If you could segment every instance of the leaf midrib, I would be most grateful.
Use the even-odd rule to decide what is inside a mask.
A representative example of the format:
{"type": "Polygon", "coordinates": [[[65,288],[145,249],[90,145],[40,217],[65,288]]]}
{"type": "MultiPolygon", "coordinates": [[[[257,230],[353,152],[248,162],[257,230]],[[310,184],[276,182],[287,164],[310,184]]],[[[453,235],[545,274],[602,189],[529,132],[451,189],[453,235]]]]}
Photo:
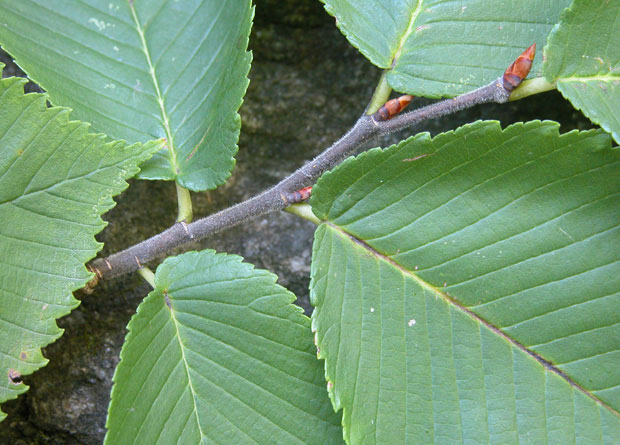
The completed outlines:
{"type": "MultiPolygon", "coordinates": [[[[194,388],[190,373],[190,369],[185,352],[185,347],[181,339],[181,336],[178,321],[175,315],[175,311],[172,307],[168,307],[170,314],[170,318],[174,324],[175,332],[175,338],[178,343],[182,358],[185,372],[192,397],[193,411],[196,421],[197,427],[202,441],[207,437],[202,428],[198,413],[198,409],[196,404],[196,400],[198,396],[194,388]]],[[[162,294],[162,298],[169,298],[162,294]]]]}
{"type": "Polygon", "coordinates": [[[393,69],[397,62],[401,54],[405,44],[407,40],[413,31],[414,24],[420,13],[422,6],[424,0],[417,0],[417,4],[415,10],[411,14],[410,20],[407,28],[404,33],[401,37],[395,52],[392,58],[390,69],[393,69]]]}
{"type": "Polygon", "coordinates": [[[169,118],[165,108],[163,96],[160,87],[151,58],[150,52],[144,35],[144,31],[138,19],[133,0],[128,3],[131,11],[131,12],[146,60],[149,69],[149,73],[155,89],[157,102],[159,106],[167,141],[167,147],[170,153],[169,159],[175,176],[179,174],[179,168],[178,170],[176,151],[172,134],[169,121],[169,118]]]}
{"type": "Polygon", "coordinates": [[[442,299],[448,304],[485,326],[497,335],[515,347],[526,353],[537,361],[547,370],[555,374],[566,381],[570,386],[579,391],[591,399],[600,406],[606,409],[614,415],[620,418],[620,413],[595,396],[592,392],[586,389],[576,382],[550,362],[536,352],[525,346],[506,334],[499,328],[495,326],[438,288],[429,283],[393,259],[376,250],[365,242],[337,225],[328,221],[322,222],[343,236],[349,239],[375,257],[388,263],[413,280],[422,288],[431,292],[442,299]]]}

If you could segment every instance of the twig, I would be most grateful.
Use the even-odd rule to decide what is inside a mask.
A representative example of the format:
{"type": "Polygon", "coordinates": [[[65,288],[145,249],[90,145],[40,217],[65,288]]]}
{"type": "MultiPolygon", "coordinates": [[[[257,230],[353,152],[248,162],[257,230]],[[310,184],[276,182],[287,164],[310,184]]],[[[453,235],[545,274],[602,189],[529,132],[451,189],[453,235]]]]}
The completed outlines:
{"type": "Polygon", "coordinates": [[[378,124],[381,130],[382,135],[401,130],[408,127],[415,125],[425,120],[436,118],[457,112],[474,106],[478,104],[494,102],[499,103],[504,103],[508,101],[510,94],[503,86],[502,81],[502,77],[487,85],[471,92],[458,96],[453,99],[447,99],[407,113],[399,115],[391,119],[378,124]]]}
{"type": "Polygon", "coordinates": [[[356,123],[351,130],[338,141],[316,158],[270,189],[250,199],[214,214],[188,224],[182,221],[175,224],[163,232],[122,251],[105,258],[97,259],[91,263],[89,269],[97,274],[99,280],[112,278],[138,270],[140,264],[145,264],[177,247],[189,242],[195,241],[237,225],[249,219],[288,207],[290,203],[287,199],[287,195],[315,182],[322,173],[336,165],[354,150],[372,137],[380,134],[380,130],[371,116],[363,116],[356,123]]]}
{"type": "Polygon", "coordinates": [[[503,103],[508,101],[511,93],[527,75],[534,55],[535,44],[524,52],[506,71],[503,76],[483,87],[452,99],[444,100],[392,118],[376,114],[362,116],[344,136],[312,161],[299,169],[270,189],[248,200],[189,224],[182,220],[163,232],[122,251],[105,258],[97,259],[87,267],[96,274],[97,279],[108,279],[138,270],[145,264],[188,242],[196,241],[237,225],[249,219],[271,212],[283,209],[292,203],[291,198],[301,189],[314,183],[323,173],[336,165],[370,139],[409,127],[426,120],[450,114],[479,104],[492,102],[503,103]]]}

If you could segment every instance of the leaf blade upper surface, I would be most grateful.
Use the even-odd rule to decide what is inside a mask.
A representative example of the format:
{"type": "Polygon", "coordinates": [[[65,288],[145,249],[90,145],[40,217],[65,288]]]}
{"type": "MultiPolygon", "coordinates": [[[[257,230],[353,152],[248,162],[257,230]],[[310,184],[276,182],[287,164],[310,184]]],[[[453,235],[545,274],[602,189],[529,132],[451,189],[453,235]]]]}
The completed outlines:
{"type": "MultiPolygon", "coordinates": [[[[388,1],[344,0],[322,0],[328,13],[336,17],[338,26],[350,42],[375,65],[388,70],[388,81],[391,87],[400,92],[421,96],[432,97],[456,96],[484,85],[501,76],[510,63],[526,48],[535,42],[542,48],[551,29],[558,21],[561,11],[570,4],[570,0],[534,2],[530,1],[514,2],[506,0],[472,0],[456,2],[447,2],[439,0],[392,0],[388,1]]],[[[541,75],[542,62],[539,58],[534,61],[530,77],[541,75]]]]}
{"type": "Polygon", "coordinates": [[[317,217],[325,221],[315,240],[311,292],[316,309],[313,319],[328,378],[333,384],[332,398],[336,407],[344,407],[343,424],[351,443],[373,435],[377,442],[409,440],[529,442],[532,437],[596,437],[600,443],[620,437],[620,374],[615,365],[620,345],[620,267],[619,152],[609,148],[609,138],[601,131],[559,135],[557,125],[548,121],[517,124],[502,130],[496,122],[478,122],[432,139],[422,134],[386,150],[370,150],[324,175],[313,189],[312,205],[317,217]],[[394,402],[393,425],[368,410],[361,391],[407,395],[402,398],[379,397],[384,414],[394,402]],[[355,378],[364,369],[366,376],[355,378]]]}
{"type": "Polygon", "coordinates": [[[25,79],[10,78],[0,81],[0,263],[0,349],[0,401],[4,402],[27,390],[20,376],[30,374],[47,363],[40,349],[57,339],[63,331],[56,326],[56,319],[67,314],[79,304],[71,292],[82,287],[92,276],[84,266],[102,247],[93,237],[106,226],[100,216],[115,205],[112,198],[127,187],[125,180],[138,173],[138,165],[161,147],[161,143],[135,144],[129,147],[123,142],[105,143],[105,135],[88,133],[88,124],[68,120],[68,109],[45,107],[46,95],[22,93],[25,79]]]}
{"type": "Polygon", "coordinates": [[[115,376],[108,425],[107,443],[167,443],[179,441],[186,443],[337,443],[343,439],[338,417],[327,400],[321,364],[317,361],[307,318],[292,304],[295,296],[275,283],[276,276],[243,263],[240,257],[202,250],[167,259],[156,271],[156,289],[149,294],[130,323],[128,335],[115,376]]]}
{"type": "Polygon", "coordinates": [[[212,189],[226,181],[233,167],[240,127],[239,108],[247,86],[251,55],[246,51],[253,11],[249,0],[239,2],[204,0],[177,2],[172,0],[99,2],[94,0],[69,1],[1,0],[0,5],[0,42],[29,76],[47,90],[53,103],[72,107],[75,115],[111,137],[137,143],[165,137],[168,141],[167,148],[154,156],[142,170],[141,177],[148,179],[174,179],[187,188],[194,190],[212,189]]]}

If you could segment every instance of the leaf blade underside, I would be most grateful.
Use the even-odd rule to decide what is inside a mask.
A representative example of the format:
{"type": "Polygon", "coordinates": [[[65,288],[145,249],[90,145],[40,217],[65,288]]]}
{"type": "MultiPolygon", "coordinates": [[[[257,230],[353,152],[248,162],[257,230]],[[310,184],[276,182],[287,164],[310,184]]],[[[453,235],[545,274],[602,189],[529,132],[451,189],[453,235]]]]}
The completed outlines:
{"type": "Polygon", "coordinates": [[[326,222],[317,231],[313,256],[311,296],[316,307],[313,321],[336,408],[342,407],[345,436],[352,442],[368,436],[367,442],[457,440],[513,442],[547,438],[595,437],[598,443],[620,438],[620,373],[615,366],[620,348],[620,315],[616,309],[620,298],[620,211],[616,205],[620,191],[620,152],[609,148],[609,138],[600,131],[559,135],[557,124],[546,122],[517,124],[502,130],[496,122],[478,122],[432,139],[425,133],[385,150],[374,149],[348,161],[322,177],[313,190],[312,206],[318,218],[326,222]],[[379,404],[362,403],[374,390],[379,404]]]}

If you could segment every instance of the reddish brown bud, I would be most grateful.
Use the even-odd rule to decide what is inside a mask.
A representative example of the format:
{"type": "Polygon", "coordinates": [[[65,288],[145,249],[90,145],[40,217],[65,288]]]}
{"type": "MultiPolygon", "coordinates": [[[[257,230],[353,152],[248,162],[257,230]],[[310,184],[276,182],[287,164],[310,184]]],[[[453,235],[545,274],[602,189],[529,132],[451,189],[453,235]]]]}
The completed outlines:
{"type": "Polygon", "coordinates": [[[296,192],[298,193],[302,201],[310,198],[312,190],[312,186],[308,186],[308,187],[303,188],[296,192]]]}
{"type": "Polygon", "coordinates": [[[536,43],[534,43],[521,54],[505,71],[503,77],[503,86],[506,91],[511,92],[520,85],[522,81],[526,78],[531,68],[535,54],[536,47],[536,43]]]}
{"type": "Polygon", "coordinates": [[[286,196],[286,202],[290,204],[298,203],[306,200],[310,198],[312,189],[312,186],[308,186],[297,191],[290,193],[286,196]]]}
{"type": "Polygon", "coordinates": [[[401,112],[412,100],[414,96],[408,95],[404,95],[397,98],[387,101],[373,116],[376,121],[383,121],[387,120],[391,118],[395,115],[401,112]]]}

